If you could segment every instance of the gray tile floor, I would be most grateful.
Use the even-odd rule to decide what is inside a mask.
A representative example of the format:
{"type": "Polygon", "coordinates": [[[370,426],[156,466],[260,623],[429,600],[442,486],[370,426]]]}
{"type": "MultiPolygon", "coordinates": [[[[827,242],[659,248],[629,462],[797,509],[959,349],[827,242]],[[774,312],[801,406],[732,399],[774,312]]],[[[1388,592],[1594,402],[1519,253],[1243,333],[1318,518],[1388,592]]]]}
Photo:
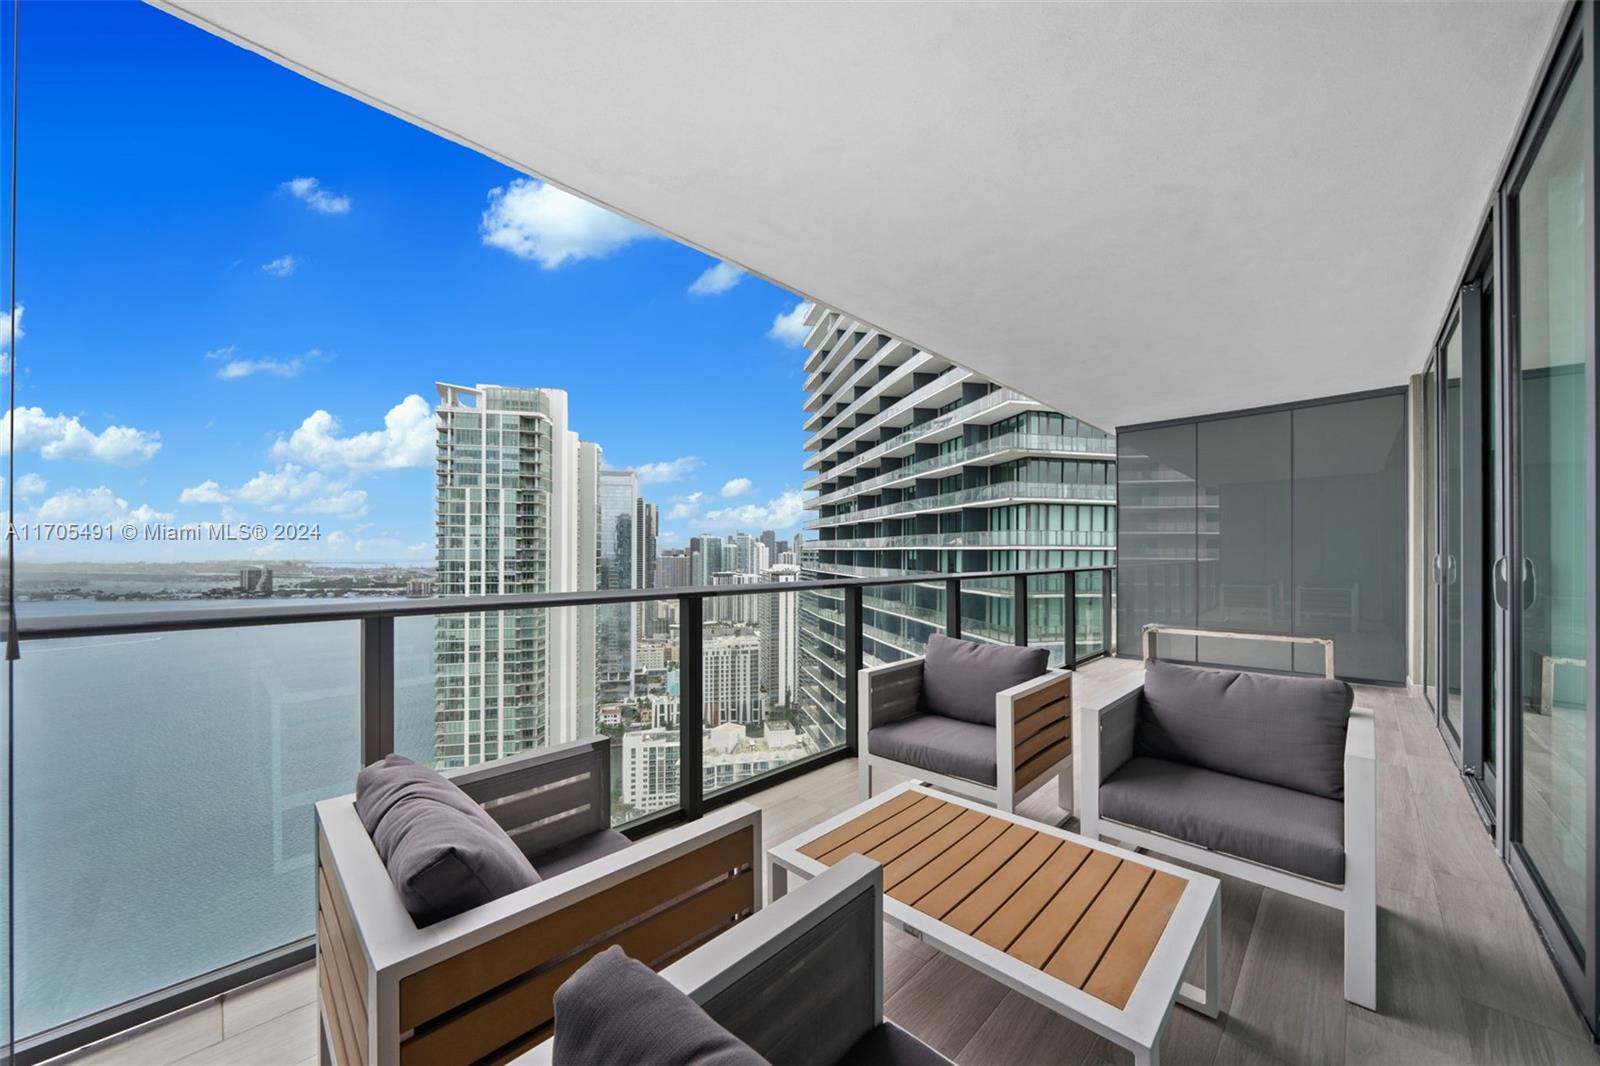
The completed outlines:
{"type": "MultiPolygon", "coordinates": [[[[1161,1049],[1166,1063],[1600,1064],[1434,728],[1426,703],[1399,689],[1361,687],[1358,698],[1376,712],[1379,742],[1380,1007],[1376,1015],[1342,999],[1342,942],[1339,915],[1304,901],[1229,879],[1224,879],[1222,1017],[1213,1021],[1179,1008],[1161,1049]]],[[[886,1013],[962,1065],[1128,1062],[1128,1054],[902,934],[886,931],[886,1013]]],[[[237,992],[91,1050],[75,1061],[102,1063],[296,1064],[315,1060],[314,976],[305,968],[237,992]]],[[[856,802],[855,763],[846,761],[767,790],[753,799],[764,810],[766,840],[778,842],[856,802]]],[[[1093,664],[1079,672],[1079,700],[1131,676],[1138,664],[1116,661],[1093,664]]],[[[1023,813],[1058,823],[1065,818],[1051,786],[1029,799],[1023,813]]]]}

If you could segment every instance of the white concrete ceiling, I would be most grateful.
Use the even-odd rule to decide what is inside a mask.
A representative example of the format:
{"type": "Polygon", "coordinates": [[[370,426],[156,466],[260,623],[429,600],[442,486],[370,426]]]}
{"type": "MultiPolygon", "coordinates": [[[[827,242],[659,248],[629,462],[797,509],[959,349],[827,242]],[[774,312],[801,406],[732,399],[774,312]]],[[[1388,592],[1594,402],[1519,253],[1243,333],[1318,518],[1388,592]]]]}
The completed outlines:
{"type": "Polygon", "coordinates": [[[1070,412],[1107,427],[1398,384],[1422,363],[1561,11],[1561,4],[544,4],[162,0],[171,11],[300,71],[498,157],[1070,412]]]}

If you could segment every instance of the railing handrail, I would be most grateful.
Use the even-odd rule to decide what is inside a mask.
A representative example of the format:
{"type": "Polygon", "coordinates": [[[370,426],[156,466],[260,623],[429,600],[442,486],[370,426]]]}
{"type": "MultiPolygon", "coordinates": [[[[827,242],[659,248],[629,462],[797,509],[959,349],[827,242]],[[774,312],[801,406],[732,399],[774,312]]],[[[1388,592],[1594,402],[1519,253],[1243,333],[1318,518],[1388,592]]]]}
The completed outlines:
{"type": "Polygon", "coordinates": [[[114,614],[79,614],[18,618],[18,638],[25,641],[343,621],[355,621],[498,611],[564,608],[807,591],[822,589],[876,587],[950,580],[970,581],[1114,570],[1112,564],[961,573],[913,572],[880,577],[823,578],[746,584],[449,597],[374,599],[307,603],[297,602],[205,608],[165,608],[114,614]]]}

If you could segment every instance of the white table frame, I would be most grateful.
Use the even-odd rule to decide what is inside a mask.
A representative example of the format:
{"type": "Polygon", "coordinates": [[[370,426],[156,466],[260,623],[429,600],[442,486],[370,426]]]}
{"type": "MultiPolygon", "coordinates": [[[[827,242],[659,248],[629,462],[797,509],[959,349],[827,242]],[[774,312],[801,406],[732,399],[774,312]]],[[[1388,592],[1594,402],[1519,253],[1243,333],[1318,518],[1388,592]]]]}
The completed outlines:
{"type": "Polygon", "coordinates": [[[885,894],[883,901],[884,920],[927,944],[1133,1053],[1136,1066],[1158,1063],[1160,1040],[1169,1022],[1174,1004],[1180,1002],[1213,1019],[1219,1015],[1221,937],[1220,882],[1217,878],[1002,811],[962,797],[934,790],[919,782],[909,782],[878,795],[769,850],[772,899],[785,895],[790,874],[809,880],[830,868],[800,852],[800,848],[906,791],[914,790],[1026,828],[1171,874],[1185,881],[1185,888],[1125,1006],[1119,1009],[885,894]],[[1205,985],[1199,988],[1183,980],[1184,971],[1196,949],[1205,951],[1205,985]]]}

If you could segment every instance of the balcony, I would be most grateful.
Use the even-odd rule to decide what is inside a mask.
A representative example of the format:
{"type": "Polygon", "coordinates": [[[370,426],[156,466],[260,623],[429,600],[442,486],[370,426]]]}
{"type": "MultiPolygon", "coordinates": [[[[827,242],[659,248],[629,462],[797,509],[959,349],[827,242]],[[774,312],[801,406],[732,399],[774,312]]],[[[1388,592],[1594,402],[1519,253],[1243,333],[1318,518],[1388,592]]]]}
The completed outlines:
{"type": "MultiPolygon", "coordinates": [[[[1208,1064],[1249,1060],[1340,1063],[1422,1061],[1551,1063],[1595,1061],[1595,1052],[1565,1003],[1533,928],[1462,790],[1434,786],[1454,774],[1422,701],[1390,688],[1366,688],[1360,693],[1379,713],[1380,955],[1388,960],[1381,988],[1396,1008],[1378,1020],[1343,1001],[1339,980],[1340,931],[1332,913],[1292,896],[1225,880],[1222,956],[1223,1017],[1215,1021],[1179,1010],[1161,1044],[1163,1062],[1208,1064]],[[1442,916],[1469,903],[1476,920],[1450,923],[1442,916]]],[[[1116,1049],[980,974],[943,958],[917,939],[886,929],[885,1014],[958,1063],[1117,1062],[1116,1049]]],[[[210,1063],[213,1065],[316,1062],[315,970],[302,964],[111,1040],[70,1062],[210,1063]]],[[[856,802],[854,761],[844,759],[748,794],[762,810],[766,837],[783,841],[856,802]]],[[[1079,669],[1082,699],[1113,689],[1137,665],[1107,659],[1079,669]]],[[[1064,817],[1051,790],[1030,799],[1024,814],[1050,823],[1064,817]]]]}
{"type": "Polygon", "coordinates": [[[1045,501],[1076,503],[1106,503],[1115,501],[1116,486],[1107,484],[1082,484],[1029,481],[1008,481],[899,501],[895,503],[837,514],[808,522],[806,528],[817,529],[866,522],[897,515],[958,510],[976,504],[1002,505],[1011,503],[1045,501]]]}

